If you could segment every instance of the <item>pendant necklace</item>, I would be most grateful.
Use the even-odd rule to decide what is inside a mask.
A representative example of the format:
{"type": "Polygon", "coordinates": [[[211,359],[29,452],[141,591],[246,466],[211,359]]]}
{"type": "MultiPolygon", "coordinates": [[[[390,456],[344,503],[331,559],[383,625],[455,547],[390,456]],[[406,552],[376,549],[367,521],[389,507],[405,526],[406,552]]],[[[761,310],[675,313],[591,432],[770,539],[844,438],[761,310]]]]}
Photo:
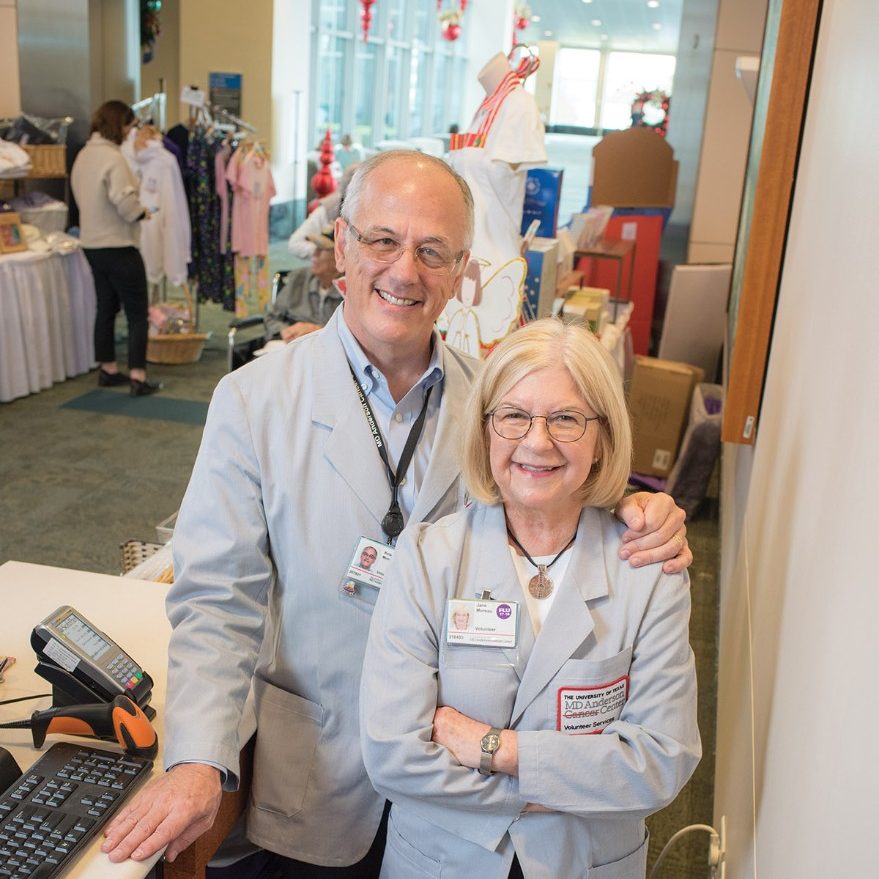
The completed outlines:
{"type": "Polygon", "coordinates": [[[537,564],[516,538],[511,529],[507,525],[507,532],[514,545],[519,549],[530,564],[537,569],[537,574],[530,579],[528,586],[529,594],[536,599],[542,599],[548,597],[552,593],[554,586],[552,579],[548,576],[547,572],[570,547],[576,539],[577,528],[569,541],[548,564],[537,564]]]}

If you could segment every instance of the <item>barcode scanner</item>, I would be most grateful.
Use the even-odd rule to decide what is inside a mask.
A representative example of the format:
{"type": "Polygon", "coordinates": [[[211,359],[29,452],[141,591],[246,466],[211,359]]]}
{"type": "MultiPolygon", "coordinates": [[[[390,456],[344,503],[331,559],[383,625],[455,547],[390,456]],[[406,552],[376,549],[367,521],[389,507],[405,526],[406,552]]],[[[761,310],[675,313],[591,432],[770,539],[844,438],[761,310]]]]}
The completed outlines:
{"type": "Polygon", "coordinates": [[[48,734],[55,733],[90,737],[116,741],[128,754],[151,759],[156,756],[158,748],[157,736],[151,724],[139,706],[126,696],[118,694],[111,702],[81,705],[70,705],[33,712],[29,720],[0,724],[0,728],[29,728],[32,732],[34,747],[41,748],[48,734]]]}

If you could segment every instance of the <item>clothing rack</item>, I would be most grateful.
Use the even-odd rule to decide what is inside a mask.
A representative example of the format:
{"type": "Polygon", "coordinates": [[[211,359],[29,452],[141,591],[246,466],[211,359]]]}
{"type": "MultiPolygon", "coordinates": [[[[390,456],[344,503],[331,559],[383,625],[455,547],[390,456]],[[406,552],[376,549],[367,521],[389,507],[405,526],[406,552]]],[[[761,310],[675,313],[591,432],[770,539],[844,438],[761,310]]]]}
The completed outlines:
{"type": "Polygon", "coordinates": [[[157,92],[151,96],[135,103],[132,106],[132,111],[140,122],[149,122],[156,126],[160,131],[165,131],[167,97],[166,92],[157,92]]]}
{"type": "Polygon", "coordinates": [[[253,133],[257,131],[256,127],[250,124],[223,108],[206,101],[203,108],[216,120],[218,119],[234,125],[240,129],[253,133]]]}

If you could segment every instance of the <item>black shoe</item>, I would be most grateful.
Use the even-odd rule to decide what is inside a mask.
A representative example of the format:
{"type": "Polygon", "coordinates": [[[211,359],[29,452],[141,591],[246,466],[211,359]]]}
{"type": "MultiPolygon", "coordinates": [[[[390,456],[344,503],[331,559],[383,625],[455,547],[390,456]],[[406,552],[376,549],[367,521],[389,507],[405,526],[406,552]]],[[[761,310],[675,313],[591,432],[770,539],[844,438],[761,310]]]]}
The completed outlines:
{"type": "Polygon", "coordinates": [[[98,387],[114,387],[128,384],[130,380],[129,376],[120,372],[112,373],[107,372],[101,368],[98,369],[98,387]]]}
{"type": "Polygon", "coordinates": [[[130,379],[130,396],[135,397],[144,396],[153,394],[162,389],[163,385],[157,382],[151,382],[147,380],[141,381],[134,379],[130,379]]]}

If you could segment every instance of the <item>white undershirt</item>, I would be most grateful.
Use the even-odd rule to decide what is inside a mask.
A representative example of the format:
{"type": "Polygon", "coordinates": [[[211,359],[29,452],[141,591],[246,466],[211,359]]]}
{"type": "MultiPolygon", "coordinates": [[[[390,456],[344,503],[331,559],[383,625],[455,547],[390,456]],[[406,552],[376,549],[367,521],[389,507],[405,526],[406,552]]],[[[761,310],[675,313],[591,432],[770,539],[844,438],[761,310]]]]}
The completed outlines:
{"type": "MultiPolygon", "coordinates": [[[[554,585],[552,592],[546,598],[538,599],[531,596],[528,587],[529,582],[537,572],[537,568],[533,565],[523,556],[519,555],[515,548],[511,544],[509,548],[525,597],[525,602],[529,612],[535,637],[536,638],[546,620],[551,607],[563,583],[572,553],[568,549],[547,572],[554,585]]],[[[532,557],[537,564],[548,564],[553,561],[556,555],[532,557]]]]}

